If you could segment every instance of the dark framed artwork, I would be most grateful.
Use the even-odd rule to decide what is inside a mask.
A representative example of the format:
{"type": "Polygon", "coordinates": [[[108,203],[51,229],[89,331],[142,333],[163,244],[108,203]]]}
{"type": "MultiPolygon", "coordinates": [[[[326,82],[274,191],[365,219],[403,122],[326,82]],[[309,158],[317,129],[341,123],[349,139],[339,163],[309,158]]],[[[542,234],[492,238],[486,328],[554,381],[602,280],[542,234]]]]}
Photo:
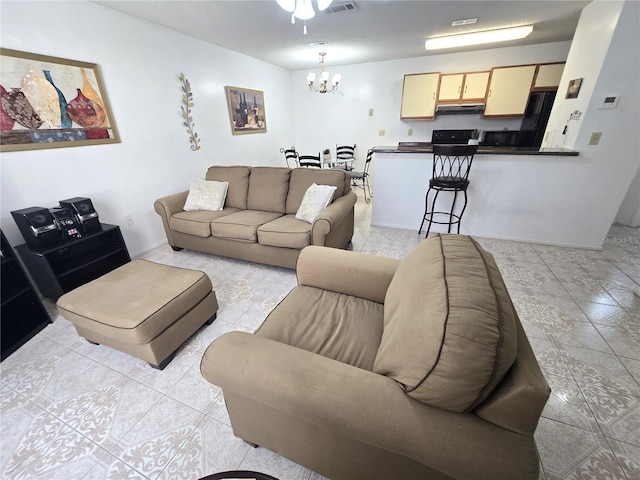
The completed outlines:
{"type": "Polygon", "coordinates": [[[113,143],[119,144],[120,140],[99,70],[96,64],[0,48],[0,151],[18,151],[113,143]]]}
{"type": "Polygon", "coordinates": [[[565,99],[566,98],[577,98],[581,87],[581,85],[583,78],[578,78],[570,81],[568,87],[566,95],[565,99]]]}
{"type": "Polygon", "coordinates": [[[262,91],[230,86],[225,86],[226,95],[229,112],[232,135],[259,133],[266,133],[267,129],[264,100],[264,94],[262,91]]]}

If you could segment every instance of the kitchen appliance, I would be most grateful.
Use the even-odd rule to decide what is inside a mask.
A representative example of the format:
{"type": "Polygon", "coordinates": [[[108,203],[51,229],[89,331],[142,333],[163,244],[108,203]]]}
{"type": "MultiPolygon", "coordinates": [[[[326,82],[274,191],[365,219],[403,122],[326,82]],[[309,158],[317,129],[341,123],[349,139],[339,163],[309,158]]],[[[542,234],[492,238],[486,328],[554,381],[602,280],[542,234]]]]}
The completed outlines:
{"type": "Polygon", "coordinates": [[[516,145],[520,147],[533,147],[538,148],[541,146],[551,111],[556,95],[556,91],[542,91],[538,92],[532,92],[530,96],[520,130],[516,145]]]}
{"type": "Polygon", "coordinates": [[[461,129],[459,130],[433,130],[431,144],[467,144],[468,140],[472,138],[475,129],[461,129]]]}
{"type": "Polygon", "coordinates": [[[56,207],[49,210],[54,220],[56,226],[60,232],[61,238],[64,240],[81,237],[82,233],[80,229],[80,225],[74,213],[70,208],[62,207],[56,207]]]}
{"type": "Polygon", "coordinates": [[[59,201],[60,206],[70,209],[76,217],[81,228],[81,232],[85,234],[101,230],[101,226],[98,214],[95,210],[91,201],[89,198],[81,197],[75,197],[68,199],[59,201]]]}
{"type": "Polygon", "coordinates": [[[441,104],[437,105],[436,110],[436,114],[464,114],[481,113],[484,111],[485,105],[484,103],[467,103],[463,104],[441,104]]]}
{"type": "Polygon", "coordinates": [[[53,217],[47,208],[35,206],[10,212],[27,244],[33,248],[42,248],[60,241],[62,236],[56,225],[53,217]]]}
{"type": "Polygon", "coordinates": [[[520,132],[518,131],[503,130],[501,131],[485,131],[483,137],[482,145],[487,146],[516,146],[518,137],[520,132]]]}

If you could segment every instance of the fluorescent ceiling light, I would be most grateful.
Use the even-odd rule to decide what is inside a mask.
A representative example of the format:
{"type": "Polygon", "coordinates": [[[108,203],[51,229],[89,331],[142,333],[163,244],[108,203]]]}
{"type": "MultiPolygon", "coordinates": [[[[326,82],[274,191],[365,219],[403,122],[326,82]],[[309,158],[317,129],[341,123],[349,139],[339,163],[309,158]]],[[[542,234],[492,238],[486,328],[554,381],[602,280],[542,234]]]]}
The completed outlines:
{"type": "Polygon", "coordinates": [[[527,25],[525,26],[515,27],[462,34],[432,38],[425,40],[425,50],[432,50],[491,43],[511,40],[523,38],[529,35],[533,30],[533,25],[527,25]]]}

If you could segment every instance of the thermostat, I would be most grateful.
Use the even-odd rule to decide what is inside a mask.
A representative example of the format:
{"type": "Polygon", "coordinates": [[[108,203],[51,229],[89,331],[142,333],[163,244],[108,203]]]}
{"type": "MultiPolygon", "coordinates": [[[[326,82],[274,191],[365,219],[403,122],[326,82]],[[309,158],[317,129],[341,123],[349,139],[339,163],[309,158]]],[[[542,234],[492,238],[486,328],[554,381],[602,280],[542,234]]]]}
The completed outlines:
{"type": "Polygon", "coordinates": [[[598,107],[602,109],[605,108],[616,108],[620,97],[618,96],[605,96],[602,100],[600,106],[598,107]]]}

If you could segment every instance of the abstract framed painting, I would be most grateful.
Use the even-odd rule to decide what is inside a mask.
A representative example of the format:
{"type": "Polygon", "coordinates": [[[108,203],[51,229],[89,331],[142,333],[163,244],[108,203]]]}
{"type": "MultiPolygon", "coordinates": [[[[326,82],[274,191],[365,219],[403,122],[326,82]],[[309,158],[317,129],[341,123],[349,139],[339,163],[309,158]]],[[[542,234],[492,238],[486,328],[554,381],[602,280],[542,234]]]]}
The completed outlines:
{"type": "Polygon", "coordinates": [[[0,151],[4,152],[116,143],[120,140],[97,64],[83,62],[1,48],[0,50],[0,151]]]}
{"type": "Polygon", "coordinates": [[[264,100],[264,94],[262,91],[230,86],[225,86],[226,95],[229,112],[232,135],[259,133],[266,133],[267,129],[264,100]]]}

